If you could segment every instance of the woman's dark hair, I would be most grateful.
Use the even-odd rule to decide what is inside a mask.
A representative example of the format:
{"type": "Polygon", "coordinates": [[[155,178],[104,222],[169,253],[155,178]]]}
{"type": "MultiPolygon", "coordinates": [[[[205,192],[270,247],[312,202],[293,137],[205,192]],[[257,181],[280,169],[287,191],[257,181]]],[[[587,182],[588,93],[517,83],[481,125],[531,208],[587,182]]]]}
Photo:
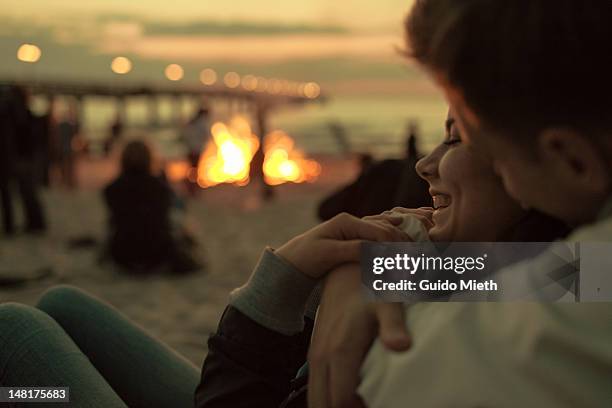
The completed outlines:
{"type": "Polygon", "coordinates": [[[148,144],[141,140],[136,140],[128,143],[124,148],[121,157],[121,168],[123,173],[139,173],[150,174],[152,171],[152,152],[148,144]]]}
{"type": "Polygon", "coordinates": [[[443,76],[452,85],[461,91],[467,104],[480,118],[485,128],[516,138],[527,138],[547,128],[562,127],[576,130],[588,135],[596,136],[609,133],[612,128],[612,75],[609,68],[612,54],[612,1],[554,0],[507,1],[503,0],[417,0],[405,23],[408,55],[432,71],[443,76]]]}

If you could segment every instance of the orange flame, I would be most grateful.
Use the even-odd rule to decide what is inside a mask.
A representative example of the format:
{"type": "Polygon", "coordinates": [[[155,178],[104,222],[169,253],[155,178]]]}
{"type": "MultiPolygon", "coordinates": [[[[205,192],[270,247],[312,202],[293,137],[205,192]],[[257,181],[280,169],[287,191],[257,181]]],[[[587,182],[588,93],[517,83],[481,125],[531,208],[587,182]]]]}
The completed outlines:
{"type": "MultiPolygon", "coordinates": [[[[218,121],[211,128],[212,139],[208,142],[200,159],[197,171],[197,181],[199,186],[203,188],[211,187],[223,183],[233,183],[241,186],[249,184],[249,175],[251,162],[255,153],[259,147],[259,140],[252,132],[248,121],[243,117],[235,116],[228,125],[218,121]]],[[[321,166],[316,161],[306,159],[304,153],[295,147],[294,141],[285,133],[281,131],[275,131],[268,134],[264,140],[264,160],[263,169],[265,182],[270,185],[277,185],[289,182],[298,183],[315,181],[321,172],[321,166]]]]}
{"type": "Polygon", "coordinates": [[[319,163],[313,160],[306,159],[304,153],[295,147],[294,140],[282,131],[278,130],[268,134],[264,140],[264,150],[265,154],[263,168],[265,182],[270,185],[277,185],[289,182],[298,183],[315,181],[321,173],[321,167],[319,163]]]}
{"type": "Polygon", "coordinates": [[[215,123],[211,128],[212,139],[207,144],[198,164],[198,184],[204,188],[223,183],[234,183],[238,185],[246,185],[249,181],[250,162],[260,145],[257,136],[252,133],[248,121],[242,117],[236,116],[230,121],[229,125],[219,122],[215,123]]]}

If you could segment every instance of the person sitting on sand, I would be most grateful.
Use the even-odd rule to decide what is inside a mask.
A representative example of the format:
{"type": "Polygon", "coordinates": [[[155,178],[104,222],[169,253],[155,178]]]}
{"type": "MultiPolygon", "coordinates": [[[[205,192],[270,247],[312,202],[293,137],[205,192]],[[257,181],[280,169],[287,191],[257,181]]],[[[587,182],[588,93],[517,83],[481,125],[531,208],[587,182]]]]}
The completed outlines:
{"type": "Polygon", "coordinates": [[[154,174],[153,154],[150,147],[140,139],[128,143],[123,150],[121,158],[121,175],[102,191],[109,215],[109,232],[108,251],[113,261],[132,272],[147,273],[163,268],[168,268],[173,272],[179,273],[197,270],[200,266],[186,249],[184,244],[174,237],[170,216],[174,194],[167,182],[164,178],[154,174]]]}

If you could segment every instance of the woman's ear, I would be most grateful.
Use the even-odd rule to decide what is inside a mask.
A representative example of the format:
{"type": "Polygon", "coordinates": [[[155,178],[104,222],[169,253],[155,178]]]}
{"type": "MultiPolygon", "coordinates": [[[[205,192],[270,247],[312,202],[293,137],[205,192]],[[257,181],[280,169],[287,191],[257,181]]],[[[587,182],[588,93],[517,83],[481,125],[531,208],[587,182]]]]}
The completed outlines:
{"type": "Polygon", "coordinates": [[[596,144],[585,135],[567,128],[551,128],[543,131],[538,137],[538,144],[539,156],[549,175],[553,174],[563,180],[569,185],[587,189],[593,193],[604,193],[608,191],[612,182],[609,164],[596,144]]]}

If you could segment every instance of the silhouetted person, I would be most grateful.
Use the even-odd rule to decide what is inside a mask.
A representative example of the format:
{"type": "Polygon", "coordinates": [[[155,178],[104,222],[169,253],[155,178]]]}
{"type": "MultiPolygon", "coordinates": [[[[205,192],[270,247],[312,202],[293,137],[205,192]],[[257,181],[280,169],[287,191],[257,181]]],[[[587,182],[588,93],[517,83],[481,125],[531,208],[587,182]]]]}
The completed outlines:
{"type": "Polygon", "coordinates": [[[54,158],[53,146],[55,142],[55,135],[56,127],[51,107],[48,112],[41,115],[33,116],[34,121],[33,132],[34,136],[36,169],[36,181],[47,187],[50,185],[51,177],[51,165],[54,158]]]}
{"type": "Polygon", "coordinates": [[[167,266],[174,272],[184,272],[197,270],[200,266],[173,236],[170,218],[170,212],[174,195],[165,178],[154,175],[152,153],[148,145],[141,141],[132,141],[125,146],[121,158],[121,173],[118,178],[105,188],[103,194],[109,213],[109,240],[108,249],[113,260],[130,271],[143,273],[150,272],[160,267],[167,266]]]}
{"type": "Polygon", "coordinates": [[[28,107],[28,97],[25,89],[17,86],[10,86],[2,90],[2,97],[0,119],[0,143],[2,152],[0,158],[0,193],[2,205],[4,232],[10,235],[15,232],[12,194],[13,188],[17,186],[23,207],[26,222],[25,231],[29,233],[36,233],[44,231],[46,226],[42,208],[37,195],[36,186],[36,148],[34,134],[34,118],[28,107]]]}
{"type": "Polygon", "coordinates": [[[104,147],[105,154],[107,155],[111,152],[114,145],[120,140],[123,133],[124,126],[120,115],[118,114],[112,124],[110,128],[109,136],[105,142],[104,147]]]}
{"type": "Polygon", "coordinates": [[[351,151],[351,146],[346,130],[340,123],[336,122],[329,122],[328,126],[332,136],[336,141],[339,147],[342,154],[349,154],[351,151]]]}
{"type": "Polygon", "coordinates": [[[3,87],[0,91],[0,195],[2,210],[3,229],[6,235],[13,235],[15,231],[12,202],[11,198],[10,183],[12,171],[12,166],[14,158],[14,148],[13,144],[14,140],[14,132],[10,115],[11,92],[9,87],[3,87]]]}
{"type": "Polygon", "coordinates": [[[188,175],[187,184],[188,190],[190,194],[194,194],[197,190],[197,169],[200,157],[206,143],[209,138],[210,131],[209,114],[209,109],[205,106],[201,106],[194,116],[185,127],[183,137],[187,150],[187,158],[190,168],[188,175]]]}
{"type": "Polygon", "coordinates": [[[431,198],[428,192],[428,184],[416,174],[415,166],[420,156],[416,147],[416,133],[410,133],[406,141],[404,159],[389,159],[378,162],[369,162],[365,165],[361,162],[362,170],[355,181],[333,193],[320,204],[318,210],[318,215],[321,220],[327,220],[342,212],[346,212],[359,217],[378,214],[397,206],[411,208],[416,208],[424,206],[431,206],[431,198]]]}
{"type": "Polygon", "coordinates": [[[431,201],[428,194],[428,188],[421,178],[415,170],[416,163],[422,156],[418,148],[419,129],[417,121],[411,120],[408,125],[405,146],[405,153],[402,171],[399,176],[397,189],[395,193],[394,201],[397,206],[415,208],[417,207],[404,204],[421,203],[425,193],[427,195],[427,203],[421,206],[431,206],[431,201]]]}
{"type": "Polygon", "coordinates": [[[70,188],[76,187],[75,160],[74,144],[78,133],[79,127],[74,109],[72,106],[63,115],[57,126],[58,139],[59,147],[58,151],[59,155],[59,164],[62,181],[64,185],[70,188]]]}

